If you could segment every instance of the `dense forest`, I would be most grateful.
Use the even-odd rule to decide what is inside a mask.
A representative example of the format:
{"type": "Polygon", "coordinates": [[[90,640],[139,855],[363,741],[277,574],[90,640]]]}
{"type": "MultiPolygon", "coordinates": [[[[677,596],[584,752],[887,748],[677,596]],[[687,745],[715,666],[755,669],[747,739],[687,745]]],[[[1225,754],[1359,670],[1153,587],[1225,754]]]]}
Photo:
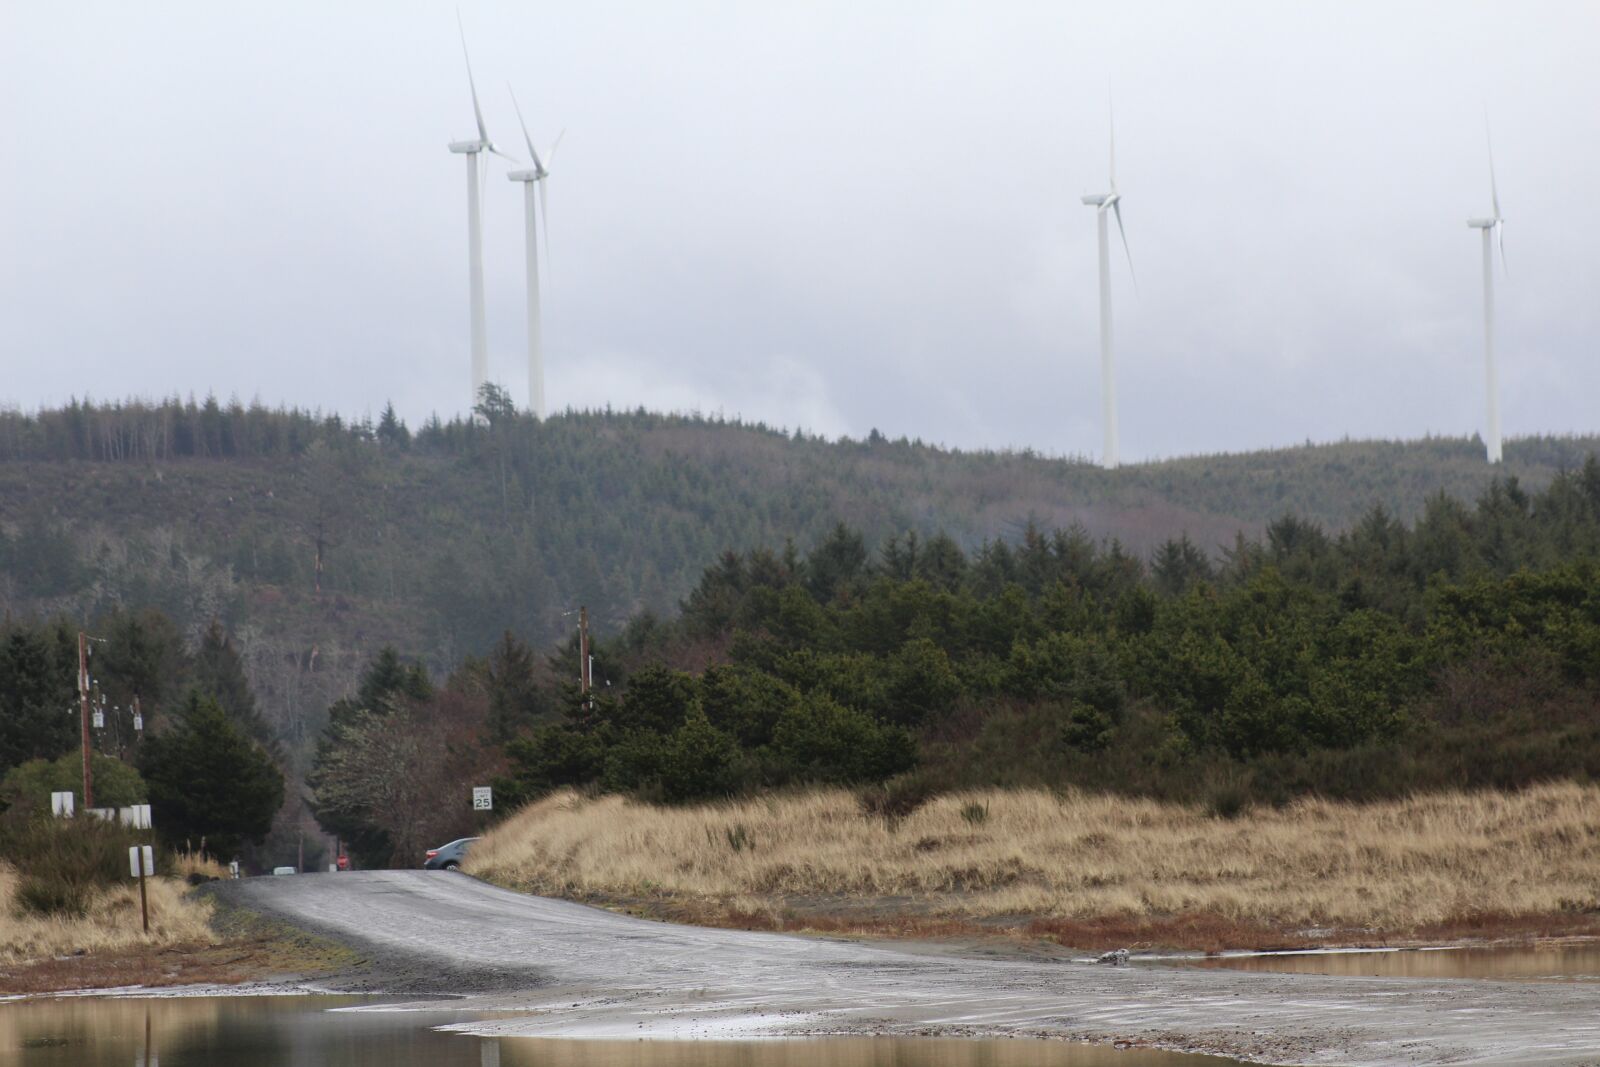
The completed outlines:
{"type": "MultiPolygon", "coordinates": [[[[272,848],[292,838],[308,801],[377,861],[445,827],[375,828],[350,797],[306,795],[341,758],[353,775],[388,714],[406,715],[409,735],[472,739],[443,762],[527,796],[555,780],[623,786],[666,798],[810,780],[866,782],[1071,781],[1187,796],[1281,796],[1307,787],[1365,795],[1424,747],[1437,753],[1517,732],[1510,719],[1449,709],[1472,694],[1544,715],[1517,750],[1547,744],[1526,766],[1472,771],[1497,780],[1589,771],[1576,710],[1593,705],[1582,655],[1543,631],[1512,652],[1447,613],[1453,595],[1583,602],[1593,549],[1594,437],[1513,440],[1502,468],[1487,467],[1478,441],[1356,442],[1131,465],[1116,472],[1027,452],[966,452],[880,435],[830,441],[796,430],[711,418],[600,410],[531,420],[491,387],[475,417],[408,426],[388,408],[375,420],[206,400],[71,405],[39,413],[0,412],[0,616],[39,633],[85,626],[102,637],[137,616],[181,662],[224,640],[251,692],[251,712],[229,720],[269,751],[290,784],[272,848]],[[601,693],[575,704],[574,610],[585,603],[595,623],[601,693]],[[662,770],[663,753],[705,765],[699,783],[662,770]],[[528,747],[534,731],[566,764],[555,767],[528,747]],[[751,723],[730,720],[733,708],[764,707],[751,723]]],[[[178,722],[191,690],[181,669],[154,706],[155,737],[178,722]]],[[[1440,754],[1417,782],[1460,778],[1440,754]]]]}
{"type": "MultiPolygon", "coordinates": [[[[1291,516],[1270,522],[1262,538],[1239,536],[1216,560],[1180,534],[1143,558],[1072,529],[989,543],[969,553],[948,537],[893,536],[871,550],[860,533],[841,524],[806,555],[789,546],[726,554],[705,572],[674,620],[644,614],[595,648],[594,692],[577,690],[577,648],[570,640],[544,663],[508,632],[485,659],[468,663],[450,683],[472,715],[443,711],[421,670],[388,653],[371,666],[361,695],[339,708],[320,746],[311,783],[365,860],[383,863],[406,832],[381,802],[348,807],[349,783],[380,776],[396,763],[396,737],[433,725],[433,759],[464,754],[481,778],[504,756],[499,795],[516,802],[568,784],[675,802],[816,782],[864,787],[863,803],[891,816],[937,791],[1000,784],[1109,790],[1203,803],[1220,815],[1309,793],[1361,800],[1443,788],[1517,787],[1552,778],[1600,778],[1600,461],[1592,459],[1533,494],[1511,481],[1494,484],[1471,506],[1438,493],[1410,525],[1375,507],[1342,534],[1291,516]]],[[[407,777],[431,778],[426,759],[405,763],[407,777]]],[[[440,796],[463,779],[442,776],[440,796]]],[[[425,780],[404,788],[428,796],[425,780]]]]}

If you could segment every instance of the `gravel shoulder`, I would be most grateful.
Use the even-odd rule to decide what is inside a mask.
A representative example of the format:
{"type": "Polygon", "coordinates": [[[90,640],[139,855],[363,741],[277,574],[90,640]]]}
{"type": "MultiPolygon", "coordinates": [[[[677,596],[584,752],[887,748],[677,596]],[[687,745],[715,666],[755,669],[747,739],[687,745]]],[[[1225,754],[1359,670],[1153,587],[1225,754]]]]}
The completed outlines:
{"type": "Polygon", "coordinates": [[[1421,1063],[1600,1064],[1600,989],[1584,984],[1359,978],[1093,965],[1053,959],[997,957],[977,951],[909,951],[881,944],[685,926],[628,917],[569,902],[517,894],[454,873],[387,871],[251,879],[209,887],[218,902],[349,945],[357,961],[320,985],[334,989],[468,997],[473,1010],[514,1013],[458,1027],[482,1035],[593,1038],[677,1038],[863,1034],[1048,1037],[1135,1042],[1173,1049],[1213,1052],[1269,1063],[1417,1064],[1421,1063]]]}

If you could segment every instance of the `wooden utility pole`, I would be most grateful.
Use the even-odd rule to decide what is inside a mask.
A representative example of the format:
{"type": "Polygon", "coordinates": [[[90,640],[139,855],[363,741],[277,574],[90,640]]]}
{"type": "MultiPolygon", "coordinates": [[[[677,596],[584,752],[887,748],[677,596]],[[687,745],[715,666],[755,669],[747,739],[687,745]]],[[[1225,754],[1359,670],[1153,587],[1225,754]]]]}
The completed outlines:
{"type": "Polygon", "coordinates": [[[89,706],[90,702],[88,664],[87,660],[88,638],[81,630],[78,634],[78,646],[80,713],[83,790],[83,806],[86,812],[94,806],[93,796],[89,717],[89,706]]]}
{"type": "Polygon", "coordinates": [[[587,611],[586,606],[580,606],[580,691],[586,703],[592,706],[592,701],[589,696],[592,685],[592,676],[587,611]]]}

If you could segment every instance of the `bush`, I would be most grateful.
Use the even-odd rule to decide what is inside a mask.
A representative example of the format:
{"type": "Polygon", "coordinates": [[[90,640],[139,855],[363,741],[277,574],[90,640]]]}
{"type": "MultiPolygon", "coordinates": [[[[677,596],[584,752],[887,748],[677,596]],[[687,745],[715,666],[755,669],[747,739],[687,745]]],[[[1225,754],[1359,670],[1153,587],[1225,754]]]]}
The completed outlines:
{"type": "Polygon", "coordinates": [[[660,795],[669,802],[682,802],[728,794],[733,786],[733,768],[738,750],[733,740],[711,725],[702,711],[695,707],[684,723],[669,737],[659,765],[660,795]]]}
{"type": "Polygon", "coordinates": [[[938,789],[926,775],[919,773],[909,773],[897,776],[884,783],[863,789],[858,795],[858,802],[864,815],[882,818],[892,823],[909,815],[937,794],[938,789]]]}
{"type": "MultiPolygon", "coordinates": [[[[77,811],[84,809],[81,753],[75,750],[53,761],[39,759],[26,762],[8,772],[0,783],[0,802],[9,807],[20,809],[31,815],[48,815],[51,811],[51,793],[72,791],[77,811]]],[[[113,757],[94,753],[91,765],[96,806],[113,808],[144,803],[148,796],[146,784],[136,769],[113,757]]]]}
{"type": "Polygon", "coordinates": [[[810,693],[794,708],[784,714],[775,729],[772,749],[792,779],[800,781],[854,783],[883,780],[910,768],[915,760],[914,744],[909,734],[901,728],[881,724],[863,712],[843,706],[824,696],[810,693]]]}
{"type": "MultiPolygon", "coordinates": [[[[39,914],[81,916],[93,889],[125,881],[129,876],[128,848],[149,843],[149,831],[139,831],[83,814],[71,820],[48,817],[23,817],[14,813],[0,825],[0,852],[19,872],[18,904],[39,914]]],[[[168,860],[157,851],[158,872],[164,872],[168,860]]]]}

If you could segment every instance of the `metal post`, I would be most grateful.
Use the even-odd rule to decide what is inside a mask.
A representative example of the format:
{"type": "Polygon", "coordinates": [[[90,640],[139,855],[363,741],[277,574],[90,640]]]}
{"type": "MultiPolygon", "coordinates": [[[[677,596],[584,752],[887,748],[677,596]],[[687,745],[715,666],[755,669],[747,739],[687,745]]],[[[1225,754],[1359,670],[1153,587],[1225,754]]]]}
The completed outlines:
{"type": "Polygon", "coordinates": [[[149,930],[148,905],[146,885],[146,875],[144,850],[142,846],[139,851],[139,881],[143,927],[144,934],[148,934],[149,930]]]}
{"type": "Polygon", "coordinates": [[[79,683],[83,792],[84,808],[86,812],[94,806],[90,749],[89,716],[89,679],[87,659],[87,635],[80,630],[78,637],[79,683]]]}

